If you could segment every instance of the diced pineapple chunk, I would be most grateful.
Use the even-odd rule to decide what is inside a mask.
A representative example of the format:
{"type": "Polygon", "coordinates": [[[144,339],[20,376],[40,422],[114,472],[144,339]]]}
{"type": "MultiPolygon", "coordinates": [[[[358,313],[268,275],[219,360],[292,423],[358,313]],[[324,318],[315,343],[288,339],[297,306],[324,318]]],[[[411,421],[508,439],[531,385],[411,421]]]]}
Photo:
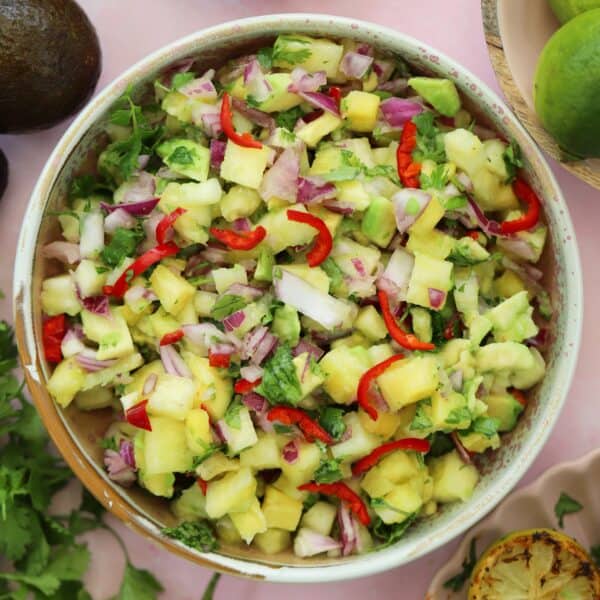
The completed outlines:
{"type": "Polygon", "coordinates": [[[262,181],[264,172],[266,168],[271,151],[269,147],[265,146],[259,149],[243,147],[236,144],[230,140],[228,140],[223,161],[220,170],[220,174],[223,179],[254,189],[258,189],[262,181]]]}
{"type": "Polygon", "coordinates": [[[124,357],[134,352],[133,341],[127,323],[118,309],[112,309],[108,318],[85,310],[82,311],[81,316],[84,333],[89,339],[98,343],[99,345],[96,355],[97,360],[105,360],[124,357]]]}
{"type": "Polygon", "coordinates": [[[230,268],[220,268],[212,270],[212,275],[218,294],[224,294],[230,286],[235,283],[246,284],[248,283],[247,274],[242,265],[237,264],[230,268]]]}
{"type": "Polygon", "coordinates": [[[149,476],[161,473],[186,472],[192,469],[192,455],[186,444],[185,429],[183,422],[165,417],[150,417],[152,431],[144,431],[144,457],[145,471],[149,476]]]}
{"type": "Polygon", "coordinates": [[[263,533],[267,530],[266,519],[261,509],[258,499],[254,498],[251,503],[249,509],[244,512],[231,513],[230,517],[240,536],[247,544],[251,544],[256,534],[263,533]]]}
{"type": "Polygon", "coordinates": [[[310,73],[324,70],[328,78],[332,78],[336,76],[341,58],[344,50],[343,46],[326,39],[293,34],[283,34],[278,36],[274,46],[273,61],[274,66],[289,69],[296,67],[301,67],[310,73]],[[287,58],[292,59],[290,63],[287,58]]]}
{"type": "Polygon", "coordinates": [[[310,394],[323,383],[325,376],[320,368],[308,352],[305,352],[295,357],[292,361],[295,367],[297,377],[301,387],[302,399],[310,394]]]}
{"type": "Polygon", "coordinates": [[[351,404],[356,398],[356,391],[361,377],[372,365],[366,349],[361,346],[350,347],[340,346],[329,351],[321,360],[319,364],[327,376],[323,385],[325,390],[337,404],[351,404]]]}
{"type": "Polygon", "coordinates": [[[302,279],[316,288],[325,293],[329,293],[330,280],[326,273],[319,267],[310,267],[305,264],[288,264],[279,266],[281,269],[293,274],[302,279]]]}
{"type": "Polygon", "coordinates": [[[316,470],[319,466],[321,458],[321,452],[315,444],[303,442],[297,442],[298,452],[298,457],[293,463],[289,463],[285,460],[281,460],[280,465],[282,472],[290,482],[298,486],[303,483],[307,482],[311,480],[316,470]]]}
{"type": "Polygon", "coordinates": [[[286,208],[272,210],[265,214],[260,220],[257,225],[263,226],[267,231],[267,236],[264,243],[276,254],[290,246],[300,246],[308,243],[315,237],[316,233],[315,229],[305,224],[292,221],[287,218],[287,208],[303,212],[307,212],[305,207],[301,204],[297,204],[286,208]]]}
{"type": "Polygon", "coordinates": [[[266,518],[268,529],[275,528],[290,531],[295,531],[299,523],[303,508],[302,502],[287,495],[272,486],[267,486],[262,506],[262,510],[266,518]]]}
{"type": "Polygon", "coordinates": [[[291,537],[290,532],[280,529],[268,529],[264,532],[256,535],[253,542],[256,547],[267,555],[272,555],[283,551],[291,545],[291,537]]]}
{"type": "Polygon", "coordinates": [[[395,451],[382,459],[378,465],[381,475],[396,484],[405,482],[413,478],[418,477],[422,469],[415,452],[395,451]]]}
{"type": "Polygon", "coordinates": [[[389,343],[383,343],[381,344],[375,345],[368,348],[368,353],[371,360],[374,365],[394,355],[394,351],[392,347],[389,343]]]}
{"type": "Polygon", "coordinates": [[[81,305],[77,297],[73,280],[69,274],[47,278],[42,282],[41,303],[43,312],[49,316],[53,316],[65,313],[71,316],[77,315],[81,310],[81,305]]]}
{"type": "Polygon", "coordinates": [[[375,466],[368,471],[361,481],[361,488],[372,498],[381,498],[383,497],[394,489],[394,483],[383,476],[378,466],[375,466]]]}
{"type": "Polygon", "coordinates": [[[407,301],[430,309],[439,310],[443,308],[445,304],[447,296],[447,292],[452,288],[452,277],[453,263],[443,260],[436,259],[423,254],[416,254],[407,295],[407,301]],[[433,307],[431,303],[431,295],[429,291],[433,289],[446,294],[440,306],[433,307]]]}
{"type": "Polygon", "coordinates": [[[322,138],[329,134],[342,125],[342,119],[331,113],[326,111],[319,117],[302,126],[296,133],[297,137],[306,143],[309,148],[313,148],[320,142],[322,138]]]}
{"type": "Polygon", "coordinates": [[[159,376],[153,392],[149,395],[147,409],[150,415],[168,417],[181,421],[185,420],[193,406],[194,400],[197,390],[197,383],[191,379],[167,374],[159,376]]]}
{"type": "Polygon", "coordinates": [[[380,97],[373,93],[363,91],[353,90],[348,93],[344,98],[342,102],[342,115],[346,120],[348,127],[352,130],[360,132],[370,132],[374,129],[377,119],[380,101],[380,97]]]}
{"type": "Polygon", "coordinates": [[[209,417],[207,412],[200,408],[196,408],[189,411],[185,420],[185,428],[186,440],[189,450],[196,456],[201,457],[205,455],[210,448],[212,443],[212,435],[210,427],[209,417]]]}
{"type": "Polygon", "coordinates": [[[236,423],[227,423],[225,419],[219,420],[219,425],[227,442],[227,446],[230,454],[235,455],[246,448],[254,445],[257,441],[257,436],[249,411],[245,406],[241,406],[237,414],[238,418],[236,423]]]}
{"type": "Polygon", "coordinates": [[[231,187],[227,193],[222,198],[220,204],[221,213],[225,220],[231,222],[239,218],[249,216],[262,204],[262,199],[256,190],[238,185],[231,187]]]}
{"type": "Polygon", "coordinates": [[[377,378],[377,383],[386,401],[392,410],[398,410],[407,405],[428,397],[436,390],[439,382],[436,360],[430,356],[414,356],[409,359],[396,362],[377,378]]]}
{"type": "Polygon", "coordinates": [[[227,544],[237,545],[241,543],[242,540],[229,515],[218,519],[215,524],[215,527],[218,539],[227,544]]]}
{"type": "Polygon", "coordinates": [[[240,463],[242,467],[249,467],[255,470],[271,469],[275,469],[280,467],[281,458],[280,451],[275,438],[273,435],[263,435],[258,437],[258,441],[252,446],[244,450],[240,454],[240,463]]]}
{"type": "Polygon", "coordinates": [[[182,309],[194,296],[196,289],[181,276],[174,273],[166,267],[159,264],[153,272],[150,278],[151,285],[154,292],[158,297],[164,309],[170,314],[177,315],[182,309]]]}
{"type": "Polygon", "coordinates": [[[319,501],[312,506],[303,516],[301,522],[301,527],[306,527],[323,535],[330,535],[336,516],[337,510],[335,506],[327,502],[319,501]]]}
{"type": "Polygon", "coordinates": [[[362,410],[358,410],[358,415],[362,425],[367,432],[380,436],[384,439],[388,439],[392,437],[400,425],[402,418],[398,413],[390,412],[380,412],[377,419],[374,420],[362,410]]]}
{"type": "Polygon", "coordinates": [[[331,446],[331,451],[334,458],[341,458],[345,461],[350,462],[358,459],[368,454],[381,443],[381,439],[377,436],[366,431],[362,425],[359,417],[356,412],[349,412],[343,418],[346,427],[346,431],[350,431],[350,437],[346,440],[331,446]]]}
{"type": "Polygon", "coordinates": [[[383,339],[387,336],[388,332],[387,328],[383,319],[374,306],[366,306],[360,309],[357,317],[353,325],[370,340],[375,342],[383,339]]]}
{"type": "Polygon", "coordinates": [[[184,521],[190,521],[198,519],[207,518],[205,507],[206,505],[206,499],[199,485],[195,483],[188,488],[184,490],[179,498],[172,502],[171,509],[178,518],[184,521]]]}
{"type": "Polygon", "coordinates": [[[240,466],[239,460],[230,458],[221,452],[216,452],[202,461],[196,469],[196,473],[205,481],[209,481],[222,474],[239,470],[240,466]]]}
{"type": "Polygon", "coordinates": [[[214,306],[218,298],[218,294],[201,290],[198,290],[194,296],[193,305],[198,316],[203,317],[209,317],[214,306]]]}
{"type": "Polygon", "coordinates": [[[76,394],[83,388],[85,381],[85,373],[75,358],[68,358],[58,364],[48,381],[47,388],[50,394],[59,405],[65,408],[72,402],[76,394]]]}
{"type": "Polygon", "coordinates": [[[247,511],[252,505],[255,498],[256,486],[256,480],[249,468],[240,468],[238,471],[226,474],[223,478],[216,481],[212,481],[207,488],[206,501],[206,511],[211,519],[219,518],[228,513],[243,512],[247,511]]]}
{"type": "Polygon", "coordinates": [[[445,503],[453,502],[458,500],[465,501],[470,498],[477,483],[479,478],[478,470],[472,465],[466,465],[460,458],[456,450],[437,458],[431,459],[428,464],[430,473],[433,480],[433,498],[436,502],[445,503]]]}
{"type": "Polygon", "coordinates": [[[383,497],[384,502],[375,504],[374,509],[376,513],[382,520],[385,524],[401,523],[419,511],[423,503],[422,498],[409,482],[396,485],[393,490],[383,497]]]}

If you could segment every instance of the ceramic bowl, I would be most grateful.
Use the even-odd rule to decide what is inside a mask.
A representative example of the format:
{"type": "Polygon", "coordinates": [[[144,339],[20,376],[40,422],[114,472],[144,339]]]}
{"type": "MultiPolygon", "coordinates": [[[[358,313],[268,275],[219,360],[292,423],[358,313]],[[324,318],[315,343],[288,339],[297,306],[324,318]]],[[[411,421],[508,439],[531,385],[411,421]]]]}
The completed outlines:
{"type": "Polygon", "coordinates": [[[509,104],[529,133],[546,152],[560,163],[563,168],[594,187],[600,189],[600,159],[593,159],[564,162],[561,150],[555,141],[543,127],[535,112],[533,97],[533,82],[539,55],[551,36],[560,26],[549,5],[548,0],[529,0],[522,2],[515,2],[511,0],[482,0],[482,12],[487,45],[492,64],[501,87],[509,104]]]}
{"type": "Polygon", "coordinates": [[[467,533],[456,552],[438,572],[432,580],[426,600],[467,600],[467,585],[457,593],[444,588],[444,582],[461,571],[462,562],[467,555],[472,540],[476,538],[477,556],[481,556],[485,549],[502,536],[518,530],[538,528],[558,528],[557,518],[554,512],[554,506],[563,491],[583,505],[582,511],[564,517],[564,531],[579,542],[587,550],[600,543],[600,499],[597,488],[597,482],[600,475],[600,450],[596,450],[576,460],[559,464],[548,470],[532,484],[517,491],[504,500],[496,510],[467,533]]]}
{"type": "Polygon", "coordinates": [[[463,532],[495,506],[518,481],[542,447],[555,422],[565,398],[574,369],[579,344],[582,315],[582,289],[579,257],[569,214],[557,184],[534,142],[497,96],[468,71],[427,45],[389,29],[363,22],[322,15],[288,14],[264,16],[225,24],[190,35],[145,58],[100,92],[79,115],[53,151],[35,188],[24,219],[15,265],[14,298],[16,333],[25,375],[36,405],[56,445],[82,482],[106,507],[136,531],[154,540],[164,547],[202,565],[230,573],[272,581],[307,582],[342,580],[376,573],[416,559],[463,532]],[[503,447],[484,464],[481,481],[470,502],[445,506],[434,518],[421,521],[396,546],[355,558],[299,560],[290,553],[269,558],[251,549],[225,546],[217,553],[201,554],[161,535],[161,527],[174,523],[166,503],[136,488],[127,490],[112,483],[104,472],[98,440],[109,423],[110,414],[80,412],[73,406],[63,411],[52,402],[45,385],[50,372],[41,352],[41,325],[40,288],[42,278],[48,274],[49,264],[42,258],[40,247],[58,234],[55,220],[46,214],[63,206],[70,177],[94,156],[102,137],[102,128],[112,105],[129,85],[142,86],[152,81],[169,63],[188,56],[198,57],[200,69],[222,63],[226,58],[261,47],[283,31],[342,38],[349,37],[370,43],[386,54],[401,56],[420,72],[452,78],[463,95],[464,104],[488,126],[497,128],[506,139],[515,138],[523,148],[528,178],[544,201],[551,237],[543,262],[556,311],[552,333],[554,340],[548,354],[548,374],[532,397],[523,419],[511,435],[505,437],[503,447]]]}

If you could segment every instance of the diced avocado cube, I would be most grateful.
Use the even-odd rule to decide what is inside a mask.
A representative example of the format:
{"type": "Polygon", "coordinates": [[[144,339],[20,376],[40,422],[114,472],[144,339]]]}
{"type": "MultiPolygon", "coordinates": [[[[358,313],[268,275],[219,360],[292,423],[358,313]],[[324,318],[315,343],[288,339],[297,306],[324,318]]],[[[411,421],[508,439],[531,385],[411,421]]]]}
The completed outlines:
{"type": "Polygon", "coordinates": [[[266,145],[259,149],[243,147],[236,144],[230,140],[228,140],[223,161],[220,170],[220,174],[223,179],[254,189],[258,189],[262,181],[264,172],[267,166],[271,150],[266,145]]]}
{"type": "Polygon", "coordinates": [[[192,140],[184,138],[174,138],[163,142],[156,148],[156,152],[170,169],[180,174],[200,182],[206,181],[208,175],[210,160],[210,152],[208,148],[192,140]]]}
{"type": "Polygon", "coordinates": [[[432,258],[423,254],[417,254],[412,272],[407,295],[407,301],[411,303],[435,310],[440,310],[445,306],[446,297],[440,305],[435,307],[431,306],[431,297],[430,290],[437,290],[446,294],[452,287],[452,277],[453,263],[446,261],[432,258]]]}
{"type": "Polygon", "coordinates": [[[280,491],[273,486],[266,486],[265,494],[262,506],[262,510],[266,518],[268,527],[290,531],[295,531],[302,515],[303,505],[301,501],[291,497],[280,491]]]}
{"type": "Polygon", "coordinates": [[[218,293],[223,295],[228,290],[230,286],[236,283],[239,283],[244,285],[248,283],[247,275],[246,271],[242,265],[237,264],[230,268],[225,268],[213,269],[212,274],[213,280],[218,293]]]}
{"type": "Polygon", "coordinates": [[[257,481],[249,468],[241,468],[237,471],[226,474],[222,479],[211,482],[207,489],[206,500],[206,512],[212,520],[223,516],[228,513],[240,512],[244,512],[250,508],[255,497],[257,481]]]}
{"type": "Polygon", "coordinates": [[[490,258],[489,252],[475,240],[467,236],[466,236],[456,241],[449,258],[458,266],[471,266],[487,260],[490,258]]]}
{"type": "Polygon", "coordinates": [[[340,346],[329,351],[321,360],[319,364],[325,373],[326,377],[323,385],[325,390],[337,404],[349,404],[356,400],[356,391],[360,378],[371,366],[371,362],[367,350],[361,346],[350,347],[340,346]]]}
{"type": "Polygon", "coordinates": [[[383,340],[388,334],[387,328],[383,319],[375,307],[370,305],[361,308],[354,322],[354,327],[360,331],[366,338],[373,342],[383,340]]]}
{"type": "Polygon", "coordinates": [[[292,347],[296,346],[299,341],[301,328],[298,313],[296,309],[288,305],[277,308],[274,312],[272,328],[273,333],[279,337],[281,341],[286,342],[292,347]]]}
{"type": "Polygon", "coordinates": [[[254,278],[258,281],[263,281],[272,282],[272,273],[275,262],[274,256],[272,250],[267,247],[262,247],[257,260],[257,265],[254,274],[254,278]]]}
{"type": "Polygon", "coordinates": [[[221,199],[220,204],[221,214],[228,222],[232,222],[236,219],[249,216],[256,211],[261,204],[262,200],[256,189],[249,188],[239,185],[233,185],[221,199]]]}
{"type": "Polygon", "coordinates": [[[433,499],[437,502],[444,503],[448,503],[460,500],[464,501],[468,500],[471,496],[479,479],[479,475],[477,469],[472,465],[466,465],[460,458],[456,450],[454,450],[437,458],[431,459],[428,463],[429,470],[433,481],[433,499]]]}
{"type": "Polygon", "coordinates": [[[169,313],[176,316],[194,296],[196,289],[182,276],[178,275],[160,263],[155,269],[150,277],[151,286],[154,292],[157,296],[163,308],[169,313]]]}
{"type": "Polygon", "coordinates": [[[519,342],[534,336],[538,333],[538,329],[532,318],[533,309],[529,303],[527,291],[524,290],[505,300],[489,311],[485,315],[492,323],[493,326],[494,336],[497,341],[515,341],[519,342]]]}
{"type": "Polygon", "coordinates": [[[487,415],[498,420],[498,431],[503,432],[511,431],[516,426],[518,419],[524,408],[522,404],[509,392],[504,394],[491,394],[483,398],[483,400],[487,406],[487,415]]]}
{"type": "Polygon", "coordinates": [[[469,321],[469,338],[473,346],[474,347],[479,346],[485,337],[492,329],[492,322],[487,317],[480,315],[476,315],[469,321]]]}
{"type": "Polygon", "coordinates": [[[383,248],[387,247],[396,232],[396,228],[394,208],[392,202],[388,199],[382,196],[376,196],[372,200],[363,217],[361,225],[361,229],[364,235],[372,242],[383,248]]]}
{"type": "Polygon", "coordinates": [[[65,313],[71,316],[77,315],[81,310],[81,304],[77,297],[73,280],[70,274],[66,274],[47,278],[42,282],[41,303],[43,312],[49,316],[53,316],[65,313]]]}
{"type": "Polygon", "coordinates": [[[459,95],[455,85],[451,80],[438,78],[422,77],[414,77],[409,79],[408,83],[413,89],[439,112],[443,115],[452,117],[461,109],[461,103],[459,95]]]}
{"type": "Polygon", "coordinates": [[[398,410],[405,406],[429,397],[437,388],[439,381],[436,359],[431,356],[414,356],[408,359],[399,361],[390,366],[384,373],[377,378],[377,383],[388,405],[394,410],[398,410]]]}
{"type": "Polygon", "coordinates": [[[375,94],[363,91],[353,90],[348,93],[343,99],[341,105],[342,115],[345,119],[349,129],[360,132],[371,132],[374,128],[377,121],[379,106],[381,100],[379,96],[375,94]]]}
{"type": "Polygon", "coordinates": [[[321,38],[313,38],[308,36],[287,34],[282,34],[277,37],[274,45],[273,58],[273,66],[291,70],[295,67],[300,67],[311,73],[324,70],[328,78],[332,78],[336,76],[344,50],[343,46],[335,43],[330,40],[321,38]]]}
{"type": "Polygon", "coordinates": [[[532,367],[521,369],[515,369],[511,377],[511,385],[518,389],[528,389],[532,387],[541,380],[545,372],[545,362],[543,357],[538,350],[534,348],[530,348],[529,350],[533,363],[532,367]]]}
{"type": "Polygon", "coordinates": [[[326,111],[321,116],[306,124],[296,131],[297,137],[304,141],[309,148],[314,148],[322,138],[329,134],[342,125],[342,119],[331,113],[326,111]]]}
{"type": "Polygon", "coordinates": [[[158,417],[150,417],[152,431],[144,431],[144,470],[147,475],[154,475],[163,473],[186,472],[192,470],[192,455],[186,444],[185,429],[184,423],[170,418],[158,417]]]}

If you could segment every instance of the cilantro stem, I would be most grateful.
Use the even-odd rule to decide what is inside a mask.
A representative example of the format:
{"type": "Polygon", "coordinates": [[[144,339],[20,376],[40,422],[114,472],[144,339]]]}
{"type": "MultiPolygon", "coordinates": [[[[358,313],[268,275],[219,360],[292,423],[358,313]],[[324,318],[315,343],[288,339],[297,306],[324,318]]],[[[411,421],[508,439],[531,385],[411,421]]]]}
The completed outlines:
{"type": "Polygon", "coordinates": [[[111,534],[121,547],[127,563],[132,564],[127,548],[120,535],[110,526],[103,521],[99,526],[100,528],[105,530],[111,534]]]}
{"type": "Polygon", "coordinates": [[[214,573],[209,582],[206,588],[202,597],[202,600],[213,600],[214,593],[218,583],[221,577],[221,573],[214,573]]]}

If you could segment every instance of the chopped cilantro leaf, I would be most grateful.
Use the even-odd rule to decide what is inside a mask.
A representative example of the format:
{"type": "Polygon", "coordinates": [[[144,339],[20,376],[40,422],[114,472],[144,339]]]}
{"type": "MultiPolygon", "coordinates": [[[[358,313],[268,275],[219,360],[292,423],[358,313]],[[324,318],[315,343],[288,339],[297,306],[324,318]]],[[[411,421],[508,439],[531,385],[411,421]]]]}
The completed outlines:
{"type": "Polygon", "coordinates": [[[413,431],[421,431],[430,429],[433,427],[433,423],[425,411],[425,406],[430,402],[426,400],[418,402],[415,414],[411,423],[409,429],[413,431]]]}
{"type": "Polygon", "coordinates": [[[196,76],[196,74],[192,72],[185,72],[181,73],[176,73],[172,78],[171,85],[171,89],[177,90],[193,80],[196,76]]]}
{"type": "Polygon", "coordinates": [[[129,562],[127,562],[122,583],[115,600],[155,600],[159,592],[163,591],[163,587],[149,571],[142,569],[138,569],[129,562]]]}
{"type": "Polygon", "coordinates": [[[444,588],[449,589],[455,592],[459,592],[470,577],[477,561],[476,548],[476,538],[473,538],[470,543],[469,552],[468,556],[463,560],[461,572],[444,582],[444,588]]]}
{"type": "Polygon", "coordinates": [[[479,417],[472,423],[472,431],[480,434],[488,438],[493,437],[497,432],[499,424],[499,420],[495,418],[489,417],[479,417]]]}
{"type": "Polygon", "coordinates": [[[503,154],[503,157],[508,176],[505,183],[511,183],[515,179],[519,169],[523,167],[524,164],[520,147],[515,140],[511,140],[510,144],[506,148],[503,154]]]}
{"type": "Polygon", "coordinates": [[[463,407],[452,409],[448,415],[445,420],[446,424],[455,426],[467,421],[471,421],[471,413],[467,407],[463,405],[463,407]]]}
{"type": "Polygon", "coordinates": [[[119,227],[116,230],[109,244],[102,250],[101,255],[102,260],[108,265],[112,267],[116,267],[122,262],[124,258],[133,256],[137,247],[144,238],[144,233],[139,228],[131,229],[127,229],[119,227]]]}
{"type": "Polygon", "coordinates": [[[554,507],[555,514],[558,520],[558,524],[560,528],[564,528],[564,516],[570,514],[577,513],[583,509],[583,505],[573,498],[564,492],[562,492],[554,507]]]}
{"type": "Polygon", "coordinates": [[[424,160],[432,160],[437,163],[442,163],[446,161],[446,157],[444,145],[439,129],[435,125],[433,112],[424,112],[412,118],[417,128],[417,146],[415,150],[417,161],[421,162],[424,160]]]}
{"type": "Polygon", "coordinates": [[[298,105],[288,110],[279,112],[275,118],[276,123],[278,127],[284,128],[292,132],[294,128],[296,123],[304,114],[302,110],[298,105]]]}
{"type": "Polygon", "coordinates": [[[342,287],[344,283],[344,273],[332,257],[328,257],[320,266],[325,272],[328,276],[330,280],[331,291],[337,294],[340,293],[342,287]]]}
{"type": "Polygon", "coordinates": [[[448,184],[448,177],[445,165],[437,165],[429,175],[421,172],[420,177],[421,188],[426,189],[434,189],[441,190],[448,184]]]}
{"type": "Polygon", "coordinates": [[[212,528],[210,524],[206,521],[202,521],[188,522],[186,521],[175,527],[162,529],[163,534],[182,543],[190,548],[198,550],[201,552],[209,552],[217,549],[218,543],[212,528]]]}
{"type": "Polygon", "coordinates": [[[223,294],[216,302],[211,310],[211,317],[217,320],[221,320],[239,310],[243,309],[247,304],[246,300],[241,296],[230,294],[223,294]]]}
{"type": "Polygon", "coordinates": [[[285,65],[292,65],[304,62],[311,56],[310,41],[293,36],[284,35],[280,35],[275,42],[272,55],[272,63],[278,63],[278,66],[285,65]]]}
{"type": "Polygon", "coordinates": [[[381,542],[378,546],[378,550],[394,544],[402,537],[415,520],[417,515],[413,513],[400,523],[388,524],[384,523],[380,517],[375,518],[371,526],[371,530],[374,536],[381,542]]]}
{"type": "Polygon", "coordinates": [[[317,483],[332,483],[344,479],[344,476],[340,469],[340,465],[343,459],[339,459],[331,458],[333,459],[321,460],[320,465],[315,472],[313,478],[317,483]]]}
{"type": "Polygon", "coordinates": [[[258,108],[260,105],[260,103],[253,95],[249,94],[246,97],[245,102],[246,100],[247,105],[253,108],[258,108]]]}
{"type": "Polygon", "coordinates": [[[339,440],[346,430],[346,425],[343,419],[344,413],[343,409],[330,406],[326,406],[322,411],[319,417],[319,423],[335,440],[339,440]]]}
{"type": "Polygon", "coordinates": [[[302,394],[300,385],[290,349],[286,344],[280,344],[277,348],[274,355],[268,360],[264,366],[264,371],[261,384],[256,388],[256,392],[266,397],[271,404],[287,404],[296,405],[302,399],[302,394]]]}
{"type": "Polygon", "coordinates": [[[184,146],[177,146],[173,151],[166,160],[167,164],[175,163],[178,165],[189,165],[194,163],[194,153],[184,146]]]}
{"type": "Polygon", "coordinates": [[[455,446],[449,435],[438,431],[433,433],[429,438],[430,444],[430,450],[427,457],[439,457],[453,450],[455,446]]]}
{"type": "Polygon", "coordinates": [[[272,47],[264,47],[259,49],[257,53],[257,58],[260,65],[264,70],[268,71],[272,69],[273,57],[273,53],[274,51],[272,47]]]}

